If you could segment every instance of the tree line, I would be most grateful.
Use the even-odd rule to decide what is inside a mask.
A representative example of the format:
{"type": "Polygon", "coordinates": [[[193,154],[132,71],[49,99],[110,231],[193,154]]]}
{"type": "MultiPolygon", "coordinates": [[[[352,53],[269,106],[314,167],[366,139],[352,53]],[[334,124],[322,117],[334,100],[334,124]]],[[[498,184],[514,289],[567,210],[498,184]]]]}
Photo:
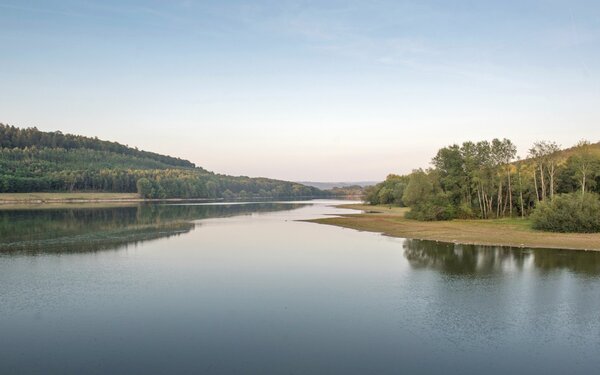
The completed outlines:
{"type": "Polygon", "coordinates": [[[59,132],[41,132],[34,128],[21,129],[0,124],[0,192],[40,192],[91,191],[137,193],[146,198],[221,198],[228,199],[322,197],[332,195],[316,188],[292,182],[263,178],[254,178],[216,174],[195,166],[189,161],[130,148],[117,143],[98,140],[94,138],[63,134],[59,132]]]}
{"type": "Polygon", "coordinates": [[[557,194],[579,194],[581,202],[587,193],[598,193],[600,189],[600,144],[592,144],[587,141],[581,141],[574,147],[564,150],[554,141],[536,141],[528,151],[526,158],[522,159],[517,156],[517,149],[513,142],[507,139],[493,139],[492,141],[466,142],[441,148],[433,158],[430,168],[414,170],[410,175],[389,175],[385,181],[366,190],[365,199],[372,204],[386,204],[412,207],[407,216],[422,220],[441,220],[457,218],[479,218],[484,219],[520,216],[525,218],[544,202],[552,202],[557,194]]]}
{"type": "Polygon", "coordinates": [[[113,153],[133,156],[139,158],[153,160],[174,167],[186,167],[191,168],[195,167],[194,163],[183,159],[140,150],[115,142],[100,140],[96,138],[70,134],[64,134],[60,131],[50,132],[39,131],[36,127],[26,128],[20,128],[0,123],[0,148],[12,149],[11,148],[23,149],[34,146],[38,148],[48,148],[52,149],[57,148],[66,150],[81,149],[100,151],[104,151],[113,153]]]}

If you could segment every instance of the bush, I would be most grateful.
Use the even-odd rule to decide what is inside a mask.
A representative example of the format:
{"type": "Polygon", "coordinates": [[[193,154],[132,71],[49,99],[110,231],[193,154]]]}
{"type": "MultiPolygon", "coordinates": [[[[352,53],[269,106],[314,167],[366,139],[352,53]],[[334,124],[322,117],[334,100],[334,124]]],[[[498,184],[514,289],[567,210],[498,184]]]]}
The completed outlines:
{"type": "Polygon", "coordinates": [[[364,189],[364,201],[372,205],[376,205],[379,204],[379,194],[380,184],[373,186],[369,186],[364,189]]]}
{"type": "Polygon", "coordinates": [[[457,207],[456,212],[456,218],[461,219],[472,219],[476,217],[475,213],[474,212],[470,205],[465,203],[462,203],[457,207]]]}
{"type": "Polygon", "coordinates": [[[136,184],[138,193],[142,198],[154,198],[155,191],[154,191],[152,183],[146,178],[142,178],[138,179],[136,184]]]}
{"type": "Polygon", "coordinates": [[[597,194],[587,193],[582,197],[579,193],[556,195],[553,200],[539,203],[531,215],[534,229],[556,232],[576,232],[585,233],[600,232],[600,198],[597,194]]]}
{"type": "Polygon", "coordinates": [[[423,221],[433,221],[450,220],[456,217],[456,211],[453,205],[449,202],[448,198],[445,194],[439,193],[432,196],[426,201],[422,201],[417,203],[411,207],[410,211],[405,214],[406,218],[423,221]]]}

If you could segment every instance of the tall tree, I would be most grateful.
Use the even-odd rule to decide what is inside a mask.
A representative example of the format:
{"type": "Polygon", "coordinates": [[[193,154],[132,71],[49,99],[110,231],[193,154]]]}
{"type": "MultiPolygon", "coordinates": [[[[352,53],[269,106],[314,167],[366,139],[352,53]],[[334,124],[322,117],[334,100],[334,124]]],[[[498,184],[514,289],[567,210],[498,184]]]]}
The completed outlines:
{"type": "Polygon", "coordinates": [[[549,184],[550,198],[553,199],[556,187],[555,179],[558,161],[559,160],[558,153],[560,150],[560,146],[555,142],[543,142],[543,151],[545,158],[548,173],[549,177],[549,184]]]}
{"type": "Polygon", "coordinates": [[[476,163],[478,166],[478,170],[476,174],[476,182],[478,185],[478,198],[481,202],[483,207],[482,216],[484,218],[489,218],[493,210],[492,194],[493,188],[493,176],[494,162],[492,157],[491,146],[490,142],[486,141],[481,141],[476,143],[476,163]]]}
{"type": "Polygon", "coordinates": [[[498,181],[498,185],[496,205],[496,217],[500,216],[503,199],[502,193],[503,191],[503,178],[498,174],[502,174],[501,170],[503,167],[505,159],[505,147],[503,142],[496,138],[492,140],[491,146],[491,152],[494,163],[495,168],[498,181]]]}
{"type": "MultiPolygon", "coordinates": [[[[546,189],[546,185],[544,175],[546,159],[546,141],[536,141],[533,145],[529,150],[529,157],[534,160],[536,164],[539,171],[540,178],[540,182],[541,194],[542,195],[538,194],[538,201],[544,200],[547,196],[546,189]]],[[[534,173],[534,183],[536,186],[536,190],[538,189],[537,185],[538,185],[536,176],[534,173]]]]}
{"type": "Polygon", "coordinates": [[[575,164],[580,180],[581,191],[582,195],[582,199],[585,194],[587,181],[594,169],[594,158],[591,151],[591,145],[589,141],[585,140],[580,140],[576,146],[576,151],[574,156],[573,156],[575,164]]]}
{"type": "Polygon", "coordinates": [[[433,185],[430,180],[427,174],[423,170],[419,169],[412,172],[407,186],[405,190],[402,198],[406,205],[413,206],[428,200],[432,193],[433,189],[433,185]]]}
{"type": "Polygon", "coordinates": [[[516,166],[518,179],[519,189],[520,207],[521,217],[524,218],[524,207],[523,190],[521,174],[521,171],[522,165],[520,157],[517,157],[517,161],[516,166]]]}
{"type": "Polygon", "coordinates": [[[504,206],[503,211],[503,216],[507,206],[508,205],[509,210],[509,215],[512,216],[512,208],[513,204],[512,199],[512,186],[511,179],[512,163],[516,156],[517,151],[516,147],[510,140],[505,138],[501,142],[501,154],[503,166],[505,170],[507,177],[507,199],[504,206]]]}

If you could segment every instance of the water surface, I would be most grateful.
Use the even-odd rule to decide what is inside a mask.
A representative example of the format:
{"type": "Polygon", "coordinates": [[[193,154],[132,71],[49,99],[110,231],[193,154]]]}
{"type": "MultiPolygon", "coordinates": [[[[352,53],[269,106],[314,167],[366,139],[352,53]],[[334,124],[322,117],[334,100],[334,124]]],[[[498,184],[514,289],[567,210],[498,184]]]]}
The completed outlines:
{"type": "Polygon", "coordinates": [[[376,234],[297,221],[347,211],[331,207],[327,201],[222,205],[138,205],[121,207],[0,210],[0,374],[119,373],[306,374],[323,373],[365,374],[430,373],[518,373],[573,374],[596,373],[600,365],[600,253],[465,246],[392,238],[376,234]]]}

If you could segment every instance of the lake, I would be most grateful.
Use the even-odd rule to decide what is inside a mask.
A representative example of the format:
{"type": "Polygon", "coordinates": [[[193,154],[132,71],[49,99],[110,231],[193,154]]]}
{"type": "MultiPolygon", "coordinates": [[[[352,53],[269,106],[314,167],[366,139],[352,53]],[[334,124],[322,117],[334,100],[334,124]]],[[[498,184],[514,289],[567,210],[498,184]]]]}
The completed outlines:
{"type": "Polygon", "coordinates": [[[0,374],[161,374],[184,373],[229,374],[480,374],[531,373],[554,374],[593,374],[600,368],[600,252],[467,246],[387,237],[381,235],[298,221],[351,211],[333,207],[334,201],[313,201],[234,204],[190,204],[103,206],[90,205],[0,210],[0,374]]]}

